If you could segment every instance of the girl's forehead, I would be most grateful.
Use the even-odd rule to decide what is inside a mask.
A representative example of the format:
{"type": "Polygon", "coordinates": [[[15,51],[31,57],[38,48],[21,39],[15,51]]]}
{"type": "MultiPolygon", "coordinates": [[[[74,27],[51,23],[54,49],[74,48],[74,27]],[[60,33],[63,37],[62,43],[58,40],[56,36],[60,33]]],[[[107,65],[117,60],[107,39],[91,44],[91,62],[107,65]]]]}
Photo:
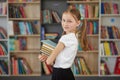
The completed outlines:
{"type": "Polygon", "coordinates": [[[64,17],[65,16],[70,16],[67,18],[69,18],[73,17],[74,19],[73,15],[70,13],[66,12],[65,14],[64,12],[62,16],[64,17]]]}
{"type": "Polygon", "coordinates": [[[69,12],[64,12],[63,15],[73,15],[69,12]]]}
{"type": "Polygon", "coordinates": [[[74,15],[69,12],[64,12],[66,13],[63,13],[62,17],[66,17],[71,19],[71,18],[75,20],[76,21],[78,21],[75,15],[74,15]]]}

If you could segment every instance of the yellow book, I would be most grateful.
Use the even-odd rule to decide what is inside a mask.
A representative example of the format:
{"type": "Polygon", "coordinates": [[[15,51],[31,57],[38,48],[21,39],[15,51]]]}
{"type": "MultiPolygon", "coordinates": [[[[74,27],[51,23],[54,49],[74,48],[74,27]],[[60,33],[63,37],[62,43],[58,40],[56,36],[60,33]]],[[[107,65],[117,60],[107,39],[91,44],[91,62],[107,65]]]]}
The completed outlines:
{"type": "Polygon", "coordinates": [[[110,46],[108,42],[104,42],[104,48],[106,56],[110,56],[111,55],[110,46]]]}
{"type": "Polygon", "coordinates": [[[17,0],[20,2],[22,2],[22,0],[17,0]]]}

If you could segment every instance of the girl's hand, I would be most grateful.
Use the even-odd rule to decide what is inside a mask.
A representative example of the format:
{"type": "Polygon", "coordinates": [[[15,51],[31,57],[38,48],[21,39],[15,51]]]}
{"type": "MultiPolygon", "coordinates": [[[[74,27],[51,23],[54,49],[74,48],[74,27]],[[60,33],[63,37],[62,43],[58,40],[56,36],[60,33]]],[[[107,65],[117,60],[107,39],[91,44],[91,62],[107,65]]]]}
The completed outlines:
{"type": "Polygon", "coordinates": [[[43,62],[47,60],[48,56],[44,54],[40,54],[38,57],[41,62],[43,62]]]}

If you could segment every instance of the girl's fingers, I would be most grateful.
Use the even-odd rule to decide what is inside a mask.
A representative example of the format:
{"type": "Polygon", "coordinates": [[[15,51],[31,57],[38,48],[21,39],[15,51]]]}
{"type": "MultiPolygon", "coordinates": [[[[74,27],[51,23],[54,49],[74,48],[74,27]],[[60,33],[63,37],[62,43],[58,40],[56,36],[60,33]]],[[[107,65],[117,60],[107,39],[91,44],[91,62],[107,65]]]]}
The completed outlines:
{"type": "Polygon", "coordinates": [[[44,61],[46,61],[47,57],[46,55],[40,55],[38,56],[39,60],[43,62],[44,61]]]}

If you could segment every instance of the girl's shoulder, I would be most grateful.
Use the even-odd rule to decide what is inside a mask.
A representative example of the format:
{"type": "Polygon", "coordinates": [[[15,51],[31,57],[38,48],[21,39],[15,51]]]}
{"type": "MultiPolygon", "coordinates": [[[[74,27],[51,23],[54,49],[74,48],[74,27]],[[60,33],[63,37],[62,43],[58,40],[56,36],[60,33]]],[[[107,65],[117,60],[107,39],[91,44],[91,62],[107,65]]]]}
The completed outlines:
{"type": "Polygon", "coordinates": [[[66,34],[61,36],[61,39],[63,39],[67,41],[71,41],[70,40],[74,41],[75,38],[76,40],[76,34],[74,33],[69,33],[71,34],[66,34]]]}

